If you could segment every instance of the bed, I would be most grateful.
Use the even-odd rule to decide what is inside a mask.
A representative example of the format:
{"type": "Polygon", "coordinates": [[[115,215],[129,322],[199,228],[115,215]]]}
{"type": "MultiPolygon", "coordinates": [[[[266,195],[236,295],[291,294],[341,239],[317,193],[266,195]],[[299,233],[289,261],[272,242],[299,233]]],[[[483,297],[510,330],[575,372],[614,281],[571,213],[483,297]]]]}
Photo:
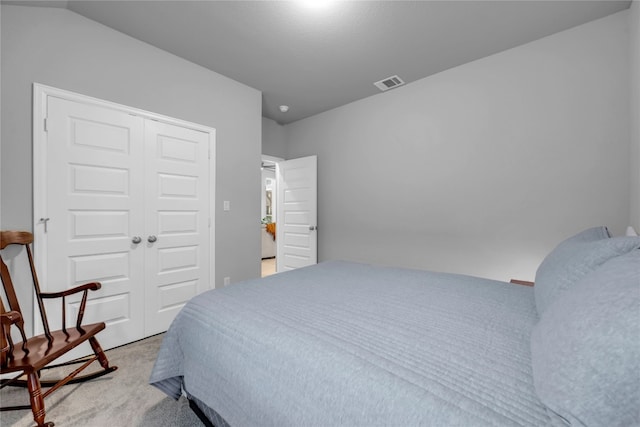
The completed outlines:
{"type": "Polygon", "coordinates": [[[333,261],[209,291],[194,297],[180,312],[165,335],[149,382],[175,399],[185,394],[205,424],[219,426],[405,426],[422,425],[449,426],[638,425],[640,420],[640,237],[611,237],[605,227],[595,227],[563,241],[541,264],[533,287],[461,275],[333,261]]]}

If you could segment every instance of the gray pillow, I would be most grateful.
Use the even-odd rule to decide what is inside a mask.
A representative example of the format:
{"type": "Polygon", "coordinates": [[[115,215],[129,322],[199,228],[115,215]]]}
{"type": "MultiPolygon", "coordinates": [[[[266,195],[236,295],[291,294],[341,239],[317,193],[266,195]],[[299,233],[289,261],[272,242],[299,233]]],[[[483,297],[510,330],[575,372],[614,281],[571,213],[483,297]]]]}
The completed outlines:
{"type": "Polygon", "coordinates": [[[640,425],[640,250],[633,250],[627,254],[611,259],[561,295],[549,306],[532,332],[531,343],[533,376],[535,388],[539,398],[551,412],[552,417],[560,417],[571,425],[588,426],[623,426],[640,425]]]}
{"type": "Polygon", "coordinates": [[[610,238],[606,227],[595,227],[584,231],[562,242],[543,260],[536,273],[534,291],[536,306],[539,315],[542,315],[549,305],[555,301],[561,294],[579,280],[611,258],[628,252],[635,248],[640,247],[640,237],[622,237],[610,238]]]}

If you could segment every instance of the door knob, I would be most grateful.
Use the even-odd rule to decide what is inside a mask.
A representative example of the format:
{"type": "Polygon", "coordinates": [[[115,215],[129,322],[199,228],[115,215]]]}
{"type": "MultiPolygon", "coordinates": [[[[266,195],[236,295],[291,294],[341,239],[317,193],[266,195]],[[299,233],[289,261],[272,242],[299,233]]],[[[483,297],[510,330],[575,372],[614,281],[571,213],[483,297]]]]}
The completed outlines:
{"type": "Polygon", "coordinates": [[[134,236],[132,239],[132,243],[137,244],[138,244],[142,241],[141,237],[137,236],[134,236]]]}
{"type": "Polygon", "coordinates": [[[315,226],[309,226],[309,230],[312,231],[317,230],[317,227],[315,226]]]}
{"type": "Polygon", "coordinates": [[[157,237],[154,235],[150,235],[147,240],[149,243],[153,243],[157,241],[157,237]]]}

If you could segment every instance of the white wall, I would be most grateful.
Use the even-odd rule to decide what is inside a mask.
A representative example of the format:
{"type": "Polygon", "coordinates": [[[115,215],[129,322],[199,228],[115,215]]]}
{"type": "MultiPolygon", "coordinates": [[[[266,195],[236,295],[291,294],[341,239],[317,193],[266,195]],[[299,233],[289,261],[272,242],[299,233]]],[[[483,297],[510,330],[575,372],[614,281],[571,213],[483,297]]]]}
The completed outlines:
{"type": "Polygon", "coordinates": [[[630,157],[631,163],[631,170],[630,201],[631,205],[630,214],[630,223],[640,233],[640,1],[634,0],[631,5],[629,13],[630,23],[630,41],[631,111],[631,153],[630,157]]]}
{"type": "Polygon", "coordinates": [[[319,187],[319,260],[343,259],[464,273],[506,280],[510,278],[532,279],[541,259],[559,240],[587,227],[604,224],[614,233],[622,233],[629,219],[629,70],[628,15],[627,11],[434,75],[402,87],[287,125],[287,158],[318,154],[319,187]]]}
{"type": "Polygon", "coordinates": [[[286,154],[286,136],[284,127],[273,120],[262,117],[262,154],[274,157],[284,158],[286,154]]]}
{"type": "Polygon", "coordinates": [[[258,91],[64,9],[2,5],[1,16],[2,163],[1,168],[2,195],[0,228],[32,230],[32,83],[36,82],[217,128],[216,177],[216,283],[222,283],[222,277],[229,276],[234,281],[260,276],[260,226],[256,216],[260,201],[259,193],[261,148],[261,95],[258,91]],[[231,212],[222,211],[222,200],[231,200],[231,212]]]}

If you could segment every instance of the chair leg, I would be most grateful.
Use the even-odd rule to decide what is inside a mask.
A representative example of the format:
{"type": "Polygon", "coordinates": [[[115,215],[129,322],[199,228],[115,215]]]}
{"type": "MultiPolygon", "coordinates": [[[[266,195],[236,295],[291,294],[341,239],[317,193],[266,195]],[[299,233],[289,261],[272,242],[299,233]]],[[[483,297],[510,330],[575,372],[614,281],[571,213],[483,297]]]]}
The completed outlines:
{"type": "Polygon", "coordinates": [[[37,423],[38,427],[50,427],[54,425],[52,422],[45,423],[45,413],[44,398],[42,394],[40,381],[37,372],[33,372],[28,375],[27,380],[31,406],[33,414],[34,420],[37,423]]]}
{"type": "Polygon", "coordinates": [[[95,337],[90,337],[89,342],[95,354],[98,358],[99,363],[100,363],[103,368],[103,369],[108,370],[109,368],[109,363],[107,358],[105,354],[100,345],[95,337]]]}

